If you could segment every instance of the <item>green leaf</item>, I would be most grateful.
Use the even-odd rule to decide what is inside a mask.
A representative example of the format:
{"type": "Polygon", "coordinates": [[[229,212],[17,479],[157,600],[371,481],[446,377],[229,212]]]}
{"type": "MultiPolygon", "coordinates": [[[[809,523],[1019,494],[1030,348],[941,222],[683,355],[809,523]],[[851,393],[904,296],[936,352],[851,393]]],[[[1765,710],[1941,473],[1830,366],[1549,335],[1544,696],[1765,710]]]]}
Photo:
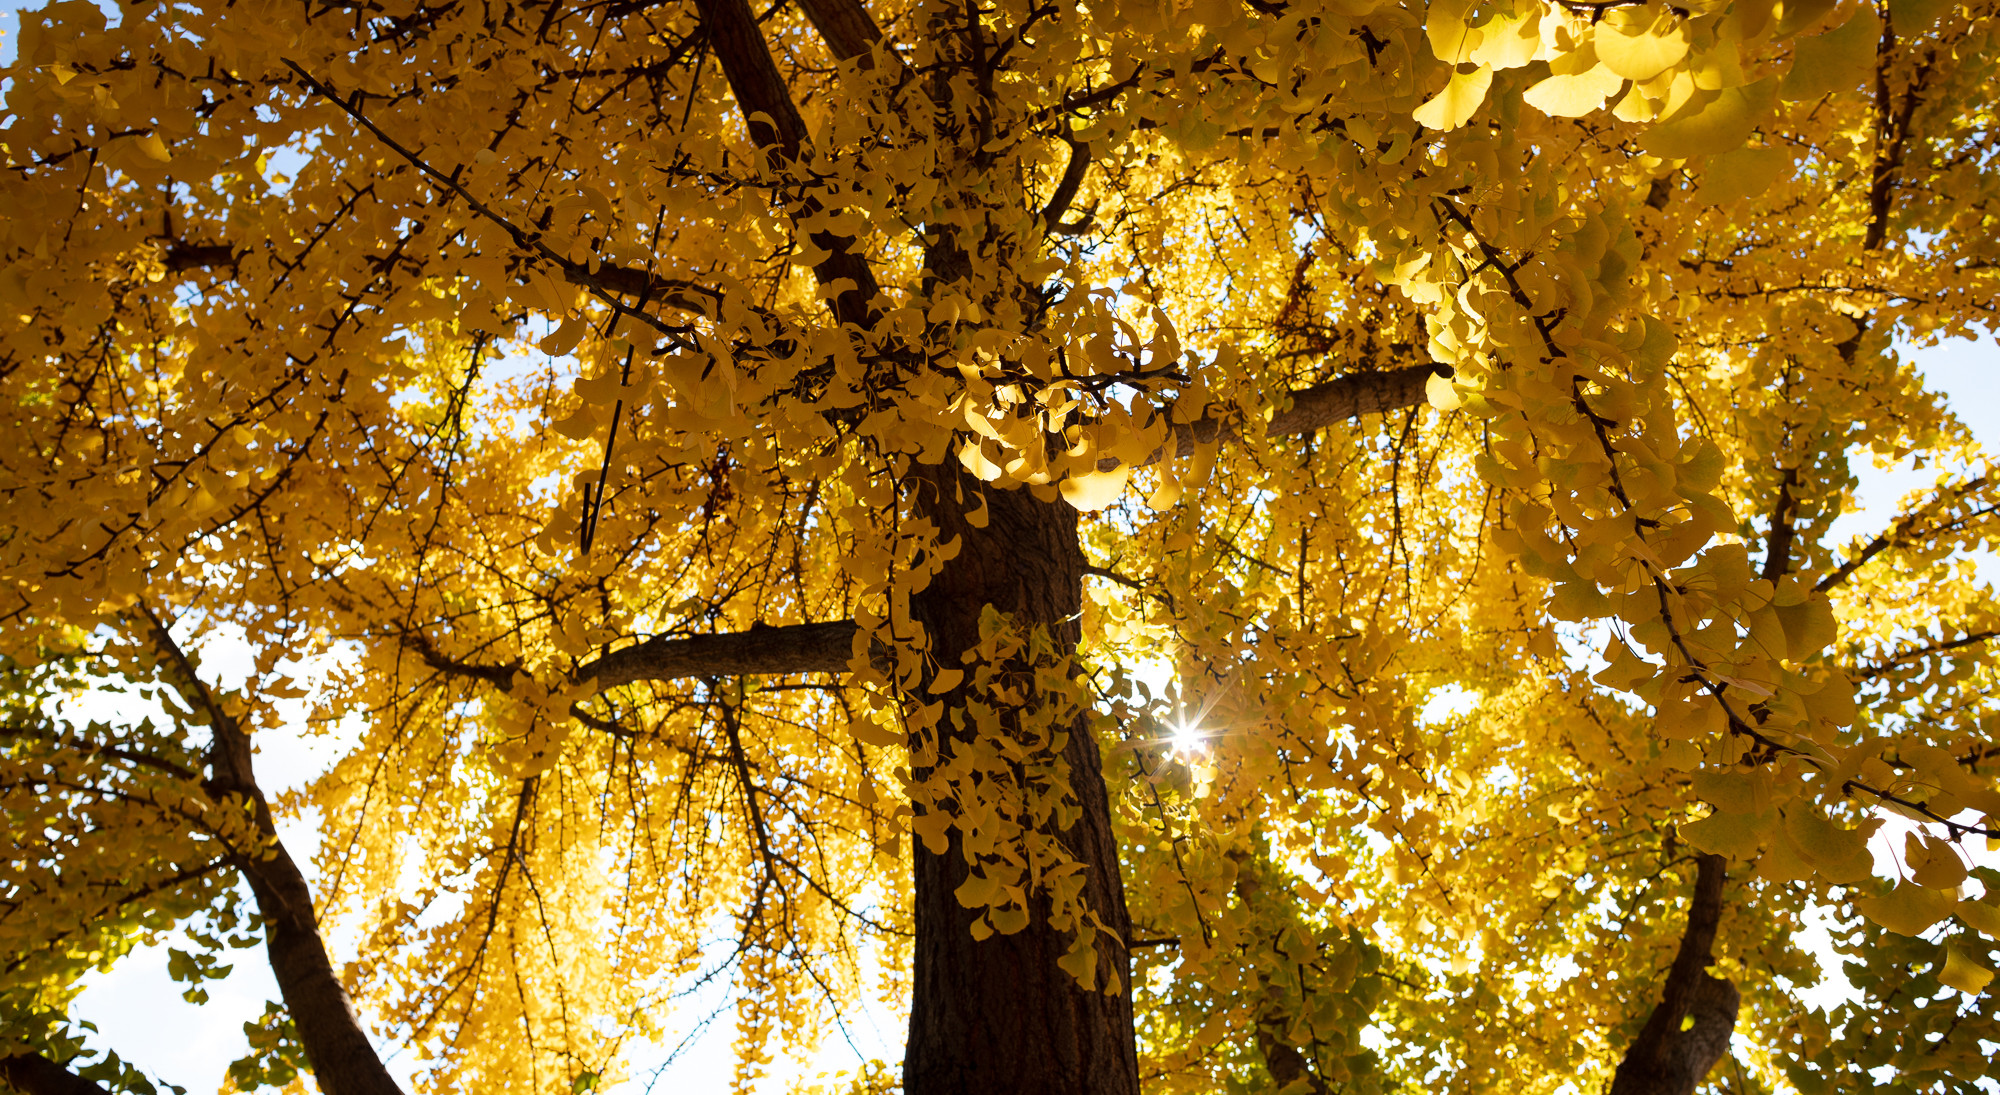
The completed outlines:
{"type": "Polygon", "coordinates": [[[1812,100],[1855,87],[1874,72],[1881,23],[1873,5],[1862,7],[1840,27],[1817,36],[1799,40],[1795,46],[1792,66],[1780,86],[1780,97],[1788,101],[1812,100]]]}

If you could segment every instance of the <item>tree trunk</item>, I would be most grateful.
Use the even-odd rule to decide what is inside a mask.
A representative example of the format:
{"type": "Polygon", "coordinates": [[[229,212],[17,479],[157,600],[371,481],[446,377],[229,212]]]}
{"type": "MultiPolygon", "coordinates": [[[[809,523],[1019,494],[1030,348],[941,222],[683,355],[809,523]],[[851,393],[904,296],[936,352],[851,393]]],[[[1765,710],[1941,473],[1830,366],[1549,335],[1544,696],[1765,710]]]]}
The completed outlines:
{"type": "MultiPolygon", "coordinates": [[[[1070,934],[1051,928],[1042,906],[1017,933],[975,940],[970,932],[978,911],[961,907],[954,892],[969,874],[959,834],[954,830],[943,855],[914,847],[916,934],[912,1007],[904,1071],[906,1095],[1137,1095],[1138,1079],[1126,940],[1129,924],[1097,744],[1081,718],[1070,730],[1065,752],[1082,818],[1058,838],[1086,869],[1084,897],[1120,940],[1098,939],[1100,987],[1116,975],[1116,992],[1086,991],[1056,963],[1070,947],[1070,934]]],[[[981,609],[989,603],[1026,625],[1047,627],[1059,655],[1074,652],[1078,643],[1083,559],[1074,511],[1064,502],[1040,502],[1027,490],[984,489],[990,522],[982,530],[966,523],[959,497],[972,503],[983,486],[955,469],[930,469],[919,484],[918,512],[938,522],[943,540],[961,536],[961,552],[914,602],[912,611],[926,624],[940,665],[957,667],[959,653],[978,644],[981,609]]],[[[944,696],[947,712],[965,707],[964,687],[944,696]]],[[[952,743],[941,730],[941,756],[952,743]]]]}
{"type": "Polygon", "coordinates": [[[185,703],[205,713],[213,736],[207,789],[221,800],[237,795],[248,804],[263,847],[238,850],[235,861],[252,890],[263,922],[269,963],[320,1090],[328,1095],[405,1095],[377,1053],[339,980],[318,929],[314,900],[304,875],[279,838],[269,803],[254,775],[250,736],[203,682],[161,618],[148,612],[155,645],[170,667],[185,703]]]}
{"type": "Polygon", "coordinates": [[[1705,973],[1713,960],[1712,949],[1721,913],[1725,866],[1722,856],[1705,854],[1697,857],[1697,877],[1687,927],[1662,992],[1662,997],[1618,1067],[1609,1095],[1690,1095],[1728,1049],[1741,999],[1735,985],[1705,973]]]}
{"type": "Polygon", "coordinates": [[[0,1058],[0,1084],[24,1095],[110,1095],[106,1088],[81,1076],[39,1053],[23,1052],[0,1058]]]}

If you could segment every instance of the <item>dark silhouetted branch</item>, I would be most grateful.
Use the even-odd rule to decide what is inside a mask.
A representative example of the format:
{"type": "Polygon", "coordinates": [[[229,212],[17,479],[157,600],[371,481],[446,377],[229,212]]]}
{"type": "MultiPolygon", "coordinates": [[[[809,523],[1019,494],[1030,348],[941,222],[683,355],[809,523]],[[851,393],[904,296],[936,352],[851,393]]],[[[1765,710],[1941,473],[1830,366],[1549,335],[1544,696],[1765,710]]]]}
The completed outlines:
{"type": "Polygon", "coordinates": [[[1720,855],[1698,855],[1695,888],[1682,941],[1663,988],[1661,1000],[1618,1066],[1608,1095],[1691,1095],[1728,1048],[1740,1006],[1740,995],[1734,984],[1706,973],[1713,960],[1713,946],[1721,916],[1726,863],[1720,855]]]}
{"type": "Polygon", "coordinates": [[[0,1058],[0,1083],[24,1095],[109,1095],[107,1089],[38,1053],[26,1052],[0,1058]]]}

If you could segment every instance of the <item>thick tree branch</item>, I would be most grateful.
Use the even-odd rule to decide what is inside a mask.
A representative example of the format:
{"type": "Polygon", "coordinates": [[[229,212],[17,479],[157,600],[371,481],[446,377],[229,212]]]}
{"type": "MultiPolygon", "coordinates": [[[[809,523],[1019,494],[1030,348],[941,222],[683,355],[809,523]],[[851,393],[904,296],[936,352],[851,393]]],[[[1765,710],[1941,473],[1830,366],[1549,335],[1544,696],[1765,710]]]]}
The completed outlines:
{"type": "Polygon", "coordinates": [[[644,680],[663,680],[712,676],[846,671],[858,626],[851,621],[775,626],[759,626],[740,633],[680,638],[658,637],[612,652],[582,667],[576,675],[579,680],[594,679],[600,690],[644,680]]]}
{"type": "Polygon", "coordinates": [[[1855,677],[1864,680],[1871,679],[1889,672],[1897,667],[1919,659],[1961,648],[1986,642],[2000,635],[2000,631],[1986,630],[1967,634],[1956,639],[1940,641],[1917,648],[1900,651],[1879,662],[1855,670],[1855,677]]]}
{"type": "Polygon", "coordinates": [[[228,244],[198,244],[175,241],[168,245],[162,257],[164,267],[170,273],[178,273],[197,268],[234,267],[237,262],[237,252],[228,244]]]}
{"type": "MultiPolygon", "coordinates": [[[[807,154],[808,132],[746,0],[697,0],[697,9],[748,128],[752,142],[765,152],[768,169],[780,179],[807,154]]],[[[837,320],[867,329],[877,317],[872,304],[879,292],[875,277],[854,239],[823,231],[809,233],[812,244],[827,254],[813,269],[821,288],[833,291],[832,309],[837,320]]],[[[817,219],[826,209],[810,188],[800,198],[802,220],[817,219]]]]}
{"type": "Polygon", "coordinates": [[[250,885],[264,921],[268,959],[319,1086],[328,1095],[404,1095],[401,1088],[385,1069],[333,968],[318,927],[313,897],[303,874],[279,838],[269,803],[253,775],[251,740],[238,719],[197,674],[192,661],[173,638],[165,621],[143,605],[155,650],[172,683],[187,704],[207,720],[212,736],[208,790],[218,797],[235,795],[248,802],[263,847],[239,851],[233,859],[250,885]]]}
{"type": "Polygon", "coordinates": [[[1616,1070],[1609,1095],[1691,1095],[1728,1048],[1740,1005],[1740,995],[1734,984],[1706,973],[1713,960],[1713,945],[1721,918],[1725,863],[1721,856],[1705,854],[1697,856],[1697,875],[1686,928],[1657,1005],[1616,1070]]]}
{"type": "Polygon", "coordinates": [[[883,38],[882,31],[858,0],[799,0],[799,6],[838,60],[847,61],[859,58],[863,67],[872,67],[873,46],[883,38]]]}
{"type": "Polygon", "coordinates": [[[1773,580],[1789,573],[1793,548],[1796,536],[1796,518],[1798,499],[1793,490],[1799,484],[1799,473],[1796,467],[1784,469],[1777,498],[1771,518],[1766,557],[1760,577],[1773,580]]]}
{"type": "Polygon", "coordinates": [[[27,1052],[0,1058],[0,1083],[24,1095],[109,1095],[107,1089],[39,1053],[27,1052]]]}
{"type": "MultiPolygon", "coordinates": [[[[1265,431],[1268,437],[1300,436],[1360,415],[1416,406],[1426,401],[1426,383],[1432,375],[1452,376],[1450,367],[1436,364],[1405,367],[1378,372],[1352,374],[1293,392],[1291,408],[1274,414],[1265,431]]],[[[1236,432],[1219,419],[1206,417],[1194,423],[1174,426],[1176,456],[1183,458],[1193,455],[1198,445],[1224,442],[1233,438],[1236,432]]],[[[1164,445],[1140,463],[1140,467],[1156,463],[1167,456],[1164,445]]],[[[1112,470],[1122,463],[1115,458],[1108,457],[1099,460],[1099,470],[1112,470]]]]}

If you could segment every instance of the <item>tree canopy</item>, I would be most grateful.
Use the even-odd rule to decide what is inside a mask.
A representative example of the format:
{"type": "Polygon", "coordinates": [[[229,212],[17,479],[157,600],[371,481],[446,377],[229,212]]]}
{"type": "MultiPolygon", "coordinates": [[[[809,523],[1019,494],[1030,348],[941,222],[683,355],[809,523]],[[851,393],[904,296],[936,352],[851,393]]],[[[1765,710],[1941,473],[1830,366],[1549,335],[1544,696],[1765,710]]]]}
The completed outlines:
{"type": "Polygon", "coordinates": [[[112,12],[69,0],[25,13],[0,112],[0,684],[0,1081],[34,1094],[151,1088],[69,1011],[84,974],[175,928],[191,1000],[237,948],[262,944],[281,990],[231,1083],[363,1095],[399,1092],[378,1047],[408,1047],[424,1090],[585,1091],[625,1081],[691,986],[727,979],[743,1087],[875,1002],[910,1019],[906,1055],[840,1081],[861,1092],[1691,1091],[1974,1091],[1990,1080],[2000,873],[1967,865],[2000,820],[1990,559],[2000,494],[1988,456],[1910,365],[1908,347],[1990,331],[2000,298],[1999,13],[1989,0],[1104,0],[585,0],[133,1],[112,12]],[[255,745],[300,700],[345,753],[311,788],[273,800],[256,780],[255,745]],[[1879,528],[1840,521],[1870,460],[1936,474],[1879,528]],[[109,686],[164,712],[81,726],[55,715],[56,696],[109,686]],[[1855,993],[1829,1010],[1800,1001],[1822,973],[1798,932],[1826,924],[1855,993]],[[201,665],[204,637],[227,632],[253,651],[240,687],[201,665]],[[286,812],[320,829],[310,864],[278,839],[286,812]],[[1868,842],[1892,817],[1903,833],[1885,877],[1868,842]]]}

